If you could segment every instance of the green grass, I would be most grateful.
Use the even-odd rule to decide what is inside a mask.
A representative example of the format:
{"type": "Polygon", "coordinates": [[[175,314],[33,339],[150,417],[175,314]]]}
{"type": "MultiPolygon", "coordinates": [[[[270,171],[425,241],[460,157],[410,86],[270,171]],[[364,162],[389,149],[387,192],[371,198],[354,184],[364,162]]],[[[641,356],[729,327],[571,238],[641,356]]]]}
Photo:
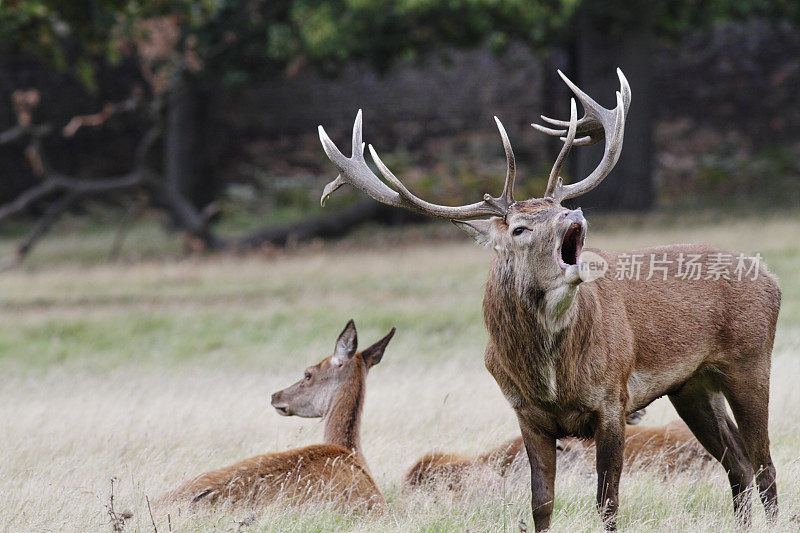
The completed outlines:
{"type": "MultiPolygon", "coordinates": [[[[519,531],[521,521],[532,531],[525,481],[467,500],[400,493],[403,471],[425,452],[436,449],[476,454],[517,433],[515,418],[482,363],[486,338],[479,305],[491,252],[477,248],[448,224],[433,224],[396,233],[371,227],[335,245],[309,246],[286,252],[244,257],[181,258],[176,241],[149,222],[133,231],[122,263],[110,264],[104,260],[114,232],[95,227],[81,235],[65,234],[46,240],[22,268],[0,274],[0,471],[6,502],[0,504],[0,530],[109,530],[105,507],[111,474],[118,478],[117,508],[131,507],[135,514],[125,531],[152,531],[144,495],[153,498],[193,474],[252,455],[319,442],[322,430],[317,422],[276,416],[267,406],[268,394],[298,379],[304,367],[329,355],[337,333],[349,317],[355,318],[362,343],[372,342],[395,324],[399,331],[380,367],[371,372],[363,427],[366,457],[389,502],[388,512],[378,516],[344,515],[329,508],[300,509],[270,508],[244,531],[519,531]]],[[[800,215],[737,219],[705,214],[658,214],[592,218],[589,245],[621,250],[669,242],[710,242],[731,249],[760,253],[780,279],[784,297],[776,342],[771,426],[773,451],[778,465],[783,517],[778,530],[796,531],[792,516],[800,514],[800,420],[796,382],[800,365],[800,215]]],[[[678,474],[666,481],[645,471],[623,478],[621,528],[631,531],[734,530],[727,481],[720,470],[699,474],[678,474]]],[[[583,472],[559,475],[554,520],[555,531],[595,531],[600,525],[593,506],[595,481],[583,472]]],[[[173,518],[175,530],[236,529],[245,515],[224,512],[173,518]]],[[[661,423],[675,416],[668,404],[656,402],[644,423],[661,423]]],[[[756,526],[763,527],[763,514],[756,504],[756,526]]],[[[166,517],[157,516],[159,531],[166,531],[166,517]]]]}

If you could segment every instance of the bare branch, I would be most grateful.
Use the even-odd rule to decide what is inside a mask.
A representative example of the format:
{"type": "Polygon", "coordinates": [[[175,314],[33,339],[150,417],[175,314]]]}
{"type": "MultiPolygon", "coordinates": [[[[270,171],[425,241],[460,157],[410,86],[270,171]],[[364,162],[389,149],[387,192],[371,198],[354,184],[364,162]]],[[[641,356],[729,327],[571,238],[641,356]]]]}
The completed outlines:
{"type": "Polygon", "coordinates": [[[6,259],[0,262],[0,269],[4,270],[19,265],[27,256],[39,239],[44,236],[56,221],[77,199],[80,195],[75,193],[71,193],[64,196],[49,206],[44,214],[37,222],[22,242],[18,245],[15,256],[6,259]]]}
{"type": "Polygon", "coordinates": [[[35,202],[49,194],[57,189],[56,183],[51,182],[46,182],[27,190],[10,203],[0,206],[0,221],[23,211],[35,202]]]}
{"type": "Polygon", "coordinates": [[[105,104],[100,112],[88,115],[81,115],[73,117],[62,129],[62,135],[68,138],[74,136],[81,127],[95,127],[101,125],[114,116],[120,113],[132,111],[138,108],[141,103],[141,91],[135,91],[133,96],[121,102],[105,104]]]}

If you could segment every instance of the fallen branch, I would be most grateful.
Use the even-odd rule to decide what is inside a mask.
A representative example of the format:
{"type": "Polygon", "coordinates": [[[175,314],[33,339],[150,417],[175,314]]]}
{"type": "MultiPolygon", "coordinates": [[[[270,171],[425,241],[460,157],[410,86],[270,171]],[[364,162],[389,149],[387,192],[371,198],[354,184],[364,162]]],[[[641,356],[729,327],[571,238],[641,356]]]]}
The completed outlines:
{"type": "Polygon", "coordinates": [[[64,196],[49,206],[42,217],[40,217],[25,239],[18,246],[15,255],[0,262],[0,270],[4,270],[15,267],[23,261],[35,244],[52,226],[61,214],[67,210],[78,197],[76,193],[72,193],[64,196]]]}
{"type": "Polygon", "coordinates": [[[411,221],[421,221],[426,219],[422,216],[411,212],[400,212],[370,199],[363,199],[344,209],[329,215],[258,231],[251,234],[234,243],[233,247],[239,251],[245,251],[265,245],[282,246],[308,241],[317,238],[330,238],[342,236],[358,226],[370,222],[389,224],[411,221]]]}

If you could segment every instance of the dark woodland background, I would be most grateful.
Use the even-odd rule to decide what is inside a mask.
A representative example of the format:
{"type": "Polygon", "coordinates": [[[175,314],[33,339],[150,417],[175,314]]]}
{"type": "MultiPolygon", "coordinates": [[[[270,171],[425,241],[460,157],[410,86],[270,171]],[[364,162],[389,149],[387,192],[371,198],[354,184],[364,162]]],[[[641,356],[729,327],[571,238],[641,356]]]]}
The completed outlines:
{"type": "MultiPolygon", "coordinates": [[[[4,2],[0,12],[0,234],[18,240],[17,252],[3,264],[16,266],[50,229],[82,217],[101,225],[129,225],[156,217],[166,230],[184,233],[194,250],[239,250],[342,235],[364,222],[403,223],[417,219],[353,193],[337,195],[325,211],[318,204],[323,185],[336,175],[319,144],[316,128],[320,123],[347,152],[352,122],[359,107],[364,109],[365,141],[374,144],[389,166],[421,195],[439,203],[470,202],[501,187],[505,163],[492,115],[502,118],[517,154],[519,197],[541,195],[558,144],[530,128],[540,114],[565,117],[570,94],[555,72],[559,68],[602,104],[612,107],[618,65],[630,79],[633,95],[621,160],[604,185],[580,200],[583,207],[597,211],[800,208],[800,8],[792,2],[746,2],[642,1],[435,2],[206,0],[144,3],[115,1],[71,2],[29,1],[4,2]]],[[[593,169],[600,154],[593,149],[575,150],[565,175],[577,179],[593,169]]]]}

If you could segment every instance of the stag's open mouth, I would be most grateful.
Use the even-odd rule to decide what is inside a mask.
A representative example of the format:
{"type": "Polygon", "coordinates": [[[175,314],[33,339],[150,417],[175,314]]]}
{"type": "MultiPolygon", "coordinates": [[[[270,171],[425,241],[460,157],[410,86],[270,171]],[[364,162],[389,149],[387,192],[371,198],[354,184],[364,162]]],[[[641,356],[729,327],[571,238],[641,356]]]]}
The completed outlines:
{"type": "Polygon", "coordinates": [[[288,407],[284,406],[274,406],[274,407],[279,414],[283,416],[290,416],[290,414],[288,410],[288,407]]]}
{"type": "Polygon", "coordinates": [[[572,265],[576,266],[582,250],[584,239],[584,225],[577,222],[573,222],[566,231],[562,239],[562,242],[558,250],[558,257],[561,268],[565,269],[572,265]]]}

